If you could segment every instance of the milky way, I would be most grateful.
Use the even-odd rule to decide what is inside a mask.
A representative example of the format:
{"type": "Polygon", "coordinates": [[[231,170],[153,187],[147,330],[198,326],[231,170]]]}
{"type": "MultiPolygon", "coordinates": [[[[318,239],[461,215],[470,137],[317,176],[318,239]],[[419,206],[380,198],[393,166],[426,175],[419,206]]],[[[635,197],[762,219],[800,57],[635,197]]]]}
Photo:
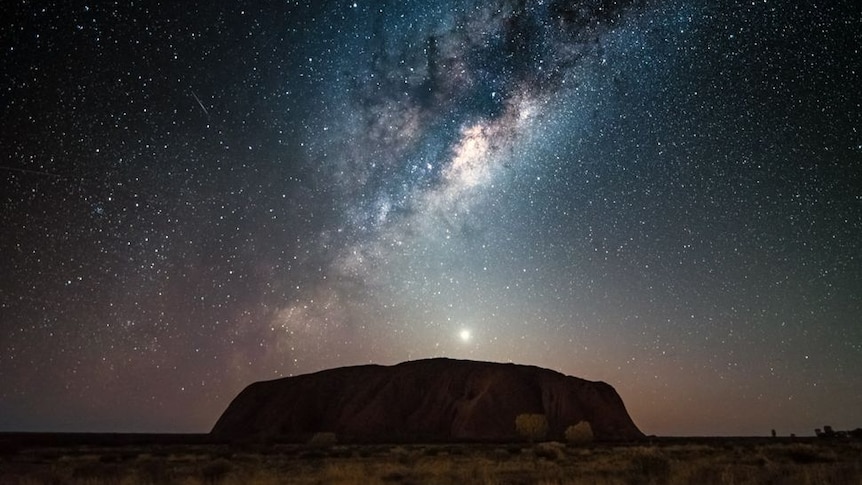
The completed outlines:
{"type": "Polygon", "coordinates": [[[235,393],[252,381],[370,362],[385,364],[436,356],[533,364],[616,386],[638,427],[651,434],[809,434],[826,423],[840,429],[862,426],[862,242],[862,98],[859,91],[862,14],[851,2],[752,2],[471,0],[367,2],[231,2],[149,6],[52,3],[17,5],[2,31],[3,130],[0,136],[3,235],[0,241],[0,430],[207,431],[235,393]]]}

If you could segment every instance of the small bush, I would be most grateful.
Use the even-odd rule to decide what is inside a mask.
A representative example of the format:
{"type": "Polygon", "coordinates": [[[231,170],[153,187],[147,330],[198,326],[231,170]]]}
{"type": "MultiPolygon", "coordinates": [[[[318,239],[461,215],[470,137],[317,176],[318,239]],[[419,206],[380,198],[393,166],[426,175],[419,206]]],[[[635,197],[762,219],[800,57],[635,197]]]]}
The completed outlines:
{"type": "Polygon", "coordinates": [[[542,414],[521,414],[516,417],[515,423],[516,431],[529,442],[539,441],[544,440],[548,432],[548,422],[546,416],[542,414]]]}
{"type": "Polygon", "coordinates": [[[593,441],[594,435],[590,423],[586,421],[580,421],[580,422],[567,428],[565,432],[565,438],[568,443],[573,444],[585,444],[593,441]]]}
{"type": "Polygon", "coordinates": [[[550,461],[555,461],[562,460],[565,456],[563,449],[563,445],[559,443],[549,442],[541,443],[535,446],[534,452],[537,458],[543,458],[550,461]]]}

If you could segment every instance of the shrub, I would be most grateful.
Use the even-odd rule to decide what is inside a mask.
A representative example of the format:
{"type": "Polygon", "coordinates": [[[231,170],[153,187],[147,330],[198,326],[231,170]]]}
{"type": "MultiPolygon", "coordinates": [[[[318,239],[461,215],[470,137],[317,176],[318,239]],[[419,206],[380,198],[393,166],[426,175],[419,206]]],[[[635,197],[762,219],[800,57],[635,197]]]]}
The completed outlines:
{"type": "Polygon", "coordinates": [[[585,444],[593,441],[594,435],[590,423],[586,421],[581,421],[576,424],[568,427],[565,432],[565,438],[568,443],[573,444],[585,444]]]}
{"type": "Polygon", "coordinates": [[[530,442],[543,440],[546,436],[548,432],[548,422],[546,416],[542,414],[521,414],[516,417],[515,423],[516,431],[524,438],[530,442]]]}
{"type": "Polygon", "coordinates": [[[545,459],[552,461],[562,460],[565,456],[562,443],[548,442],[537,444],[534,450],[536,457],[545,459]]]}

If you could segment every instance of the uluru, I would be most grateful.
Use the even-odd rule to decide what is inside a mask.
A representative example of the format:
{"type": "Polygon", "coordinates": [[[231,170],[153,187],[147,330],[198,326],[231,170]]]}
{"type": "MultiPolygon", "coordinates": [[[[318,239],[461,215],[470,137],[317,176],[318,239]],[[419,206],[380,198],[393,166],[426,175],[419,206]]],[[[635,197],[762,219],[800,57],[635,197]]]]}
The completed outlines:
{"type": "Polygon", "coordinates": [[[548,439],[562,439],[566,428],[582,421],[589,422],[596,439],[605,441],[634,440],[644,437],[626,411],[623,401],[612,386],[603,382],[590,381],[535,366],[437,358],[404,362],[393,366],[370,365],[336,368],[309,374],[252,383],[230,403],[210,433],[216,439],[234,441],[257,440],[298,441],[320,432],[335,433],[339,441],[358,442],[512,441],[520,439],[515,427],[516,417],[523,414],[544,414],[548,422],[548,439]]]}

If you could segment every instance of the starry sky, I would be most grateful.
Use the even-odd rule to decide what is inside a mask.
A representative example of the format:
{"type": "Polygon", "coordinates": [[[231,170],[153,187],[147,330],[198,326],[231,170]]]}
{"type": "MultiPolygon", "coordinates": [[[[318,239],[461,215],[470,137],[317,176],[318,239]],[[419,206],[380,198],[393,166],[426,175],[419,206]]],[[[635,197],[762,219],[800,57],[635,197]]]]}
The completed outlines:
{"type": "Polygon", "coordinates": [[[862,11],[854,1],[514,0],[307,0],[299,1],[70,2],[20,1],[5,6],[0,34],[0,431],[207,432],[235,394],[250,382],[363,363],[388,364],[435,356],[532,364],[615,386],[641,430],[658,435],[808,435],[826,423],[843,430],[862,426],[862,53],[862,11]]]}

